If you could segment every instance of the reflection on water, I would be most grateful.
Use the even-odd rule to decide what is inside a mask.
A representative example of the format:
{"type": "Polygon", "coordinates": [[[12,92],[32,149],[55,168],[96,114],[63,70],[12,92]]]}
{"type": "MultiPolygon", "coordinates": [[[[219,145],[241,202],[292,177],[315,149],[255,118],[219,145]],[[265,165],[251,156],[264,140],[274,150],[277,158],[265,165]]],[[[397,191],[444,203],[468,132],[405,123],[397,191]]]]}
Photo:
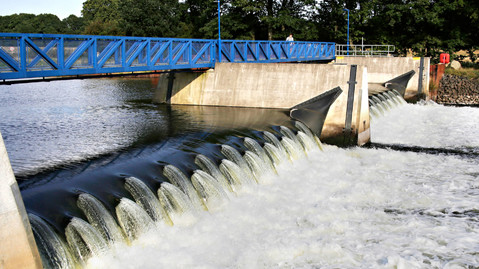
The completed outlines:
{"type": "Polygon", "coordinates": [[[84,80],[59,81],[48,83],[42,83],[20,84],[1,87],[0,127],[11,161],[14,170],[17,175],[33,173],[38,170],[68,162],[77,161],[131,145],[134,141],[148,136],[157,129],[162,129],[166,122],[161,116],[150,104],[143,102],[149,100],[153,93],[153,88],[149,80],[105,79],[84,80]]]}
{"type": "Polygon", "coordinates": [[[202,130],[230,129],[249,126],[264,128],[266,120],[270,124],[286,124],[288,117],[281,110],[255,109],[216,107],[170,106],[152,104],[151,99],[156,85],[149,79],[127,78],[129,79],[97,79],[62,81],[1,86],[0,106],[0,127],[9,155],[15,173],[20,180],[38,172],[55,167],[64,167],[69,164],[90,159],[107,154],[120,152],[128,148],[137,148],[161,141],[168,136],[202,130]]]}

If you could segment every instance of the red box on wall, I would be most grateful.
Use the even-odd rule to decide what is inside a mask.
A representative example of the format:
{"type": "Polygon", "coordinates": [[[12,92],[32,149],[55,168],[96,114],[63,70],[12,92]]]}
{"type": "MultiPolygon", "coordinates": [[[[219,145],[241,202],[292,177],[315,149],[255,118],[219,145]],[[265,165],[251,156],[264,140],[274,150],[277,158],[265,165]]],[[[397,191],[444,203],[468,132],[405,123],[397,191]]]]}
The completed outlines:
{"type": "Polygon", "coordinates": [[[450,62],[450,55],[447,53],[441,53],[440,56],[440,63],[446,64],[450,62]]]}

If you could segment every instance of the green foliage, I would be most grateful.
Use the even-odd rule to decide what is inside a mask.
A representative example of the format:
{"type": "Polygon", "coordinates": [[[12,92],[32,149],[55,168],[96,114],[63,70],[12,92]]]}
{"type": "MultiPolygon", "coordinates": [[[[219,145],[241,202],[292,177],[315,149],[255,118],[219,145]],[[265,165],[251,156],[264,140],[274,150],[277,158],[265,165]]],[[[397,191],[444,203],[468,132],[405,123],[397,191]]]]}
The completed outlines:
{"type": "Polygon", "coordinates": [[[180,20],[179,19],[179,4],[177,0],[121,0],[118,5],[119,15],[119,22],[121,28],[127,36],[139,36],[162,37],[175,37],[178,32],[180,20]]]}
{"type": "Polygon", "coordinates": [[[78,17],[74,15],[70,15],[62,21],[64,23],[66,30],[61,33],[70,34],[79,34],[83,32],[85,28],[85,21],[83,17],[78,17]]]}
{"type": "Polygon", "coordinates": [[[87,0],[83,3],[82,16],[85,21],[85,27],[84,34],[95,35],[123,35],[125,30],[120,27],[120,15],[119,4],[120,0],[87,0]]]}
{"type": "MultiPolygon", "coordinates": [[[[471,53],[479,48],[479,1],[475,0],[282,0],[221,0],[221,34],[223,39],[284,40],[291,32],[296,40],[329,41],[346,44],[347,14],[343,9],[350,9],[350,43],[359,44],[363,38],[366,44],[386,44],[395,45],[399,54],[405,55],[410,52],[417,56],[430,56],[436,59],[441,52],[448,52],[454,57],[453,53],[462,50],[468,51],[473,61],[477,56],[471,53]]],[[[82,17],[70,16],[61,21],[56,16],[49,14],[34,15],[30,14],[17,14],[6,16],[0,16],[0,32],[19,32],[115,35],[217,39],[218,33],[217,1],[210,0],[86,0],[83,5],[82,17]]]]}
{"type": "Polygon", "coordinates": [[[118,20],[119,16],[119,4],[120,0],[87,0],[83,3],[82,16],[87,22],[91,22],[95,21],[100,22],[109,22],[113,21],[118,20]]]}
{"type": "Polygon", "coordinates": [[[82,32],[84,25],[83,18],[79,18],[74,15],[70,15],[70,16],[61,21],[56,15],[50,14],[43,14],[37,15],[21,13],[22,14],[16,14],[5,16],[0,16],[0,32],[23,33],[32,33],[55,34],[78,34],[82,32]]]}
{"type": "Polygon", "coordinates": [[[33,33],[38,33],[51,34],[60,33],[65,30],[65,26],[61,20],[56,16],[52,14],[43,14],[37,15],[21,13],[22,14],[15,14],[7,16],[0,17],[0,31],[3,32],[33,33]]]}

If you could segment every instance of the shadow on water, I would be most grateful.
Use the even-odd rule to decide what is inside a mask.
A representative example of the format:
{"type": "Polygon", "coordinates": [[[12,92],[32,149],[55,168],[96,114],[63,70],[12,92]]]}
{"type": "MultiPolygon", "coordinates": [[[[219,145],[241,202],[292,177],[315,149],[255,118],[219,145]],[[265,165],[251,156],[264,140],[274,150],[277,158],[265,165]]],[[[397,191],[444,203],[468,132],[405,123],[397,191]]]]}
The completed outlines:
{"type": "Polygon", "coordinates": [[[479,148],[435,148],[427,147],[413,146],[397,144],[388,144],[374,143],[370,143],[364,146],[369,148],[386,149],[395,150],[393,151],[413,152],[429,154],[434,155],[442,154],[447,155],[453,155],[460,156],[468,158],[475,158],[479,157],[479,148]]]}
{"type": "Polygon", "coordinates": [[[415,215],[428,217],[439,218],[444,218],[448,217],[457,218],[463,218],[473,222],[479,222],[479,209],[473,209],[460,211],[456,210],[446,209],[435,210],[429,209],[421,209],[407,210],[401,209],[387,208],[383,210],[385,213],[399,216],[404,215],[415,215]]]}

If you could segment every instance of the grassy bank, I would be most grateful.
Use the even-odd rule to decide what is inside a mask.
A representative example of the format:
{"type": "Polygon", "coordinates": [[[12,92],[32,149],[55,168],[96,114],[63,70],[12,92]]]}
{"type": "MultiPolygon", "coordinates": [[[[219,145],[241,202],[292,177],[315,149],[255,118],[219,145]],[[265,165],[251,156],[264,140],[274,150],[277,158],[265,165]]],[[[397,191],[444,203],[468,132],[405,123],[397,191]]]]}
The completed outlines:
{"type": "Polygon", "coordinates": [[[445,70],[445,74],[449,74],[458,76],[462,77],[466,77],[470,79],[474,79],[479,80],[479,69],[471,68],[462,68],[458,70],[456,70],[452,68],[446,68],[445,70]]]}

